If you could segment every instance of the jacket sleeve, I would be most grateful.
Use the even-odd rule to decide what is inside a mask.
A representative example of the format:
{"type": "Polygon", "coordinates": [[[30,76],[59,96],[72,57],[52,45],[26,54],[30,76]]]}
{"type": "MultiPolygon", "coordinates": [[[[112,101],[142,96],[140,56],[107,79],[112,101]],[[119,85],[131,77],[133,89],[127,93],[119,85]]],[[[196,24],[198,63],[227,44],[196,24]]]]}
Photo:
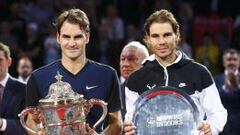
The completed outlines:
{"type": "Polygon", "coordinates": [[[221,100],[217,89],[215,85],[215,83],[213,83],[213,84],[206,88],[202,90],[202,91],[200,94],[200,103],[203,109],[206,114],[207,118],[206,120],[211,126],[212,134],[214,135],[218,135],[223,129],[226,123],[227,119],[227,111],[223,106],[221,102],[221,100]]]}
{"type": "Polygon", "coordinates": [[[127,121],[131,121],[132,119],[135,108],[135,103],[139,96],[140,95],[136,92],[128,89],[130,88],[126,87],[125,88],[125,93],[126,107],[126,111],[127,111],[125,115],[125,120],[127,121]]]}
{"type": "Polygon", "coordinates": [[[116,71],[114,71],[113,73],[112,71],[111,82],[112,80],[111,84],[110,89],[111,92],[107,102],[108,102],[108,112],[113,112],[120,111],[121,107],[120,97],[119,95],[120,87],[120,83],[118,78],[117,75],[116,71]]]}
{"type": "Polygon", "coordinates": [[[212,135],[218,135],[223,129],[226,123],[227,119],[227,110],[224,108],[220,98],[218,90],[212,76],[210,72],[205,66],[201,65],[199,66],[198,64],[198,67],[195,72],[197,73],[197,76],[194,76],[198,79],[197,80],[194,85],[197,86],[195,94],[197,94],[198,100],[200,106],[199,107],[201,115],[205,117],[204,120],[206,120],[206,122],[210,124],[212,135]]]}
{"type": "Polygon", "coordinates": [[[39,92],[39,90],[36,79],[35,80],[34,74],[32,74],[28,81],[26,91],[26,107],[37,106],[38,104],[38,102],[41,98],[39,92]]]}
{"type": "Polygon", "coordinates": [[[25,135],[27,134],[23,127],[21,125],[19,120],[13,119],[7,119],[7,126],[5,132],[4,130],[4,135],[6,134],[7,135],[25,135]]]}

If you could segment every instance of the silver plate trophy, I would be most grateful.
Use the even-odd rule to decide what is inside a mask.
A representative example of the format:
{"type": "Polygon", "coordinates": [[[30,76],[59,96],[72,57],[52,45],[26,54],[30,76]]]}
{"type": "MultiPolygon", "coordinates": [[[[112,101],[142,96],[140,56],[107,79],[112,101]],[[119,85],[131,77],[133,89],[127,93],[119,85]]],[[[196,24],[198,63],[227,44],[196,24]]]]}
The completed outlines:
{"type": "Polygon", "coordinates": [[[151,90],[146,91],[140,96],[136,102],[135,110],[133,116],[133,122],[136,127],[136,134],[139,135],[191,135],[195,134],[197,124],[200,122],[200,116],[199,111],[196,105],[189,95],[188,95],[182,90],[176,88],[170,87],[158,87],[151,90]]]}

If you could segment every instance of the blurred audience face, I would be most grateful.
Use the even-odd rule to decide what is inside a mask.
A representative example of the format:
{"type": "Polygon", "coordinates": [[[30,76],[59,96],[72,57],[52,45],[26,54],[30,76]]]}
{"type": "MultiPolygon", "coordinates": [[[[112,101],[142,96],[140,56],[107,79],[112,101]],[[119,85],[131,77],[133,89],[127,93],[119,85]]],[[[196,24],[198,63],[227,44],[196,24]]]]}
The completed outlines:
{"type": "Polygon", "coordinates": [[[19,61],[17,69],[19,76],[24,77],[22,78],[27,78],[32,72],[33,69],[32,64],[32,63],[29,58],[23,57],[25,58],[21,58],[19,61]]]}
{"type": "Polygon", "coordinates": [[[8,71],[8,68],[11,64],[11,58],[7,58],[5,55],[3,50],[0,50],[0,80],[5,79],[3,78],[7,75],[8,71]]]}
{"type": "Polygon", "coordinates": [[[128,79],[129,76],[135,71],[142,67],[142,62],[148,55],[147,49],[142,45],[141,46],[139,42],[130,42],[129,44],[124,47],[121,53],[120,58],[120,71],[121,75],[124,79],[128,79]]]}
{"type": "Polygon", "coordinates": [[[6,21],[2,21],[1,23],[0,21],[0,33],[3,34],[9,34],[11,31],[11,26],[10,22],[6,21]]]}
{"type": "Polygon", "coordinates": [[[107,16],[108,16],[110,20],[111,17],[111,19],[116,17],[117,13],[116,14],[116,9],[113,5],[109,5],[107,8],[107,16]]]}
{"type": "Polygon", "coordinates": [[[224,66],[228,73],[236,73],[238,71],[240,64],[240,57],[238,53],[236,52],[227,52],[229,53],[225,53],[223,57],[223,62],[224,66]]]}

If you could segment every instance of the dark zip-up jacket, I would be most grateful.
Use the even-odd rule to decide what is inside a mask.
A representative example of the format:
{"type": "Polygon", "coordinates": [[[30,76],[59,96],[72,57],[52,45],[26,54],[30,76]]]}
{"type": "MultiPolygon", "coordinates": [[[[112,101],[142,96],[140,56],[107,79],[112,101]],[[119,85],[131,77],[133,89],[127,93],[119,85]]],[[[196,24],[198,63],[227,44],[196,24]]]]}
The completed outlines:
{"type": "Polygon", "coordinates": [[[148,60],[144,63],[144,67],[132,74],[129,78],[126,85],[129,89],[133,91],[138,92],[138,94],[141,94],[147,90],[152,88],[156,86],[172,86],[178,88],[184,89],[189,95],[194,94],[196,90],[197,91],[201,92],[202,90],[207,88],[213,84],[214,82],[208,70],[202,65],[195,62],[191,59],[187,58],[187,56],[183,55],[181,59],[177,62],[170,65],[165,68],[159,64],[159,63],[156,59],[152,60],[154,61],[148,60]]]}

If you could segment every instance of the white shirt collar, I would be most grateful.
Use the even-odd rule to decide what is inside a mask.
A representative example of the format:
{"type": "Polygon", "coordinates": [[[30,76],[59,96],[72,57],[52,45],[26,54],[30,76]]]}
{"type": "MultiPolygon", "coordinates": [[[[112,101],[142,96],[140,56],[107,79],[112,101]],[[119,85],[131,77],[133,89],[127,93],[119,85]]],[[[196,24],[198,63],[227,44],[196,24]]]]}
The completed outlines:
{"type": "Polygon", "coordinates": [[[177,51],[176,53],[177,57],[175,61],[172,63],[166,66],[169,66],[173,64],[177,63],[182,59],[183,55],[181,51],[177,51]]]}
{"type": "Polygon", "coordinates": [[[10,76],[8,73],[7,74],[4,79],[0,81],[0,84],[4,87],[5,87],[8,80],[10,76]]]}
{"type": "Polygon", "coordinates": [[[143,60],[142,64],[146,62],[147,61],[154,61],[155,59],[155,54],[153,54],[147,57],[147,58],[143,60]]]}
{"type": "Polygon", "coordinates": [[[120,76],[120,82],[121,84],[125,82],[126,79],[124,77],[120,76]]]}
{"type": "Polygon", "coordinates": [[[21,75],[20,77],[19,75],[18,80],[24,83],[27,83],[28,79],[29,81],[30,76],[28,76],[25,80],[21,75]]]}
{"type": "MultiPolygon", "coordinates": [[[[234,75],[238,75],[239,74],[239,70],[236,70],[234,73],[234,75]]],[[[229,73],[228,72],[225,68],[224,72],[225,76],[229,73]]]]}

